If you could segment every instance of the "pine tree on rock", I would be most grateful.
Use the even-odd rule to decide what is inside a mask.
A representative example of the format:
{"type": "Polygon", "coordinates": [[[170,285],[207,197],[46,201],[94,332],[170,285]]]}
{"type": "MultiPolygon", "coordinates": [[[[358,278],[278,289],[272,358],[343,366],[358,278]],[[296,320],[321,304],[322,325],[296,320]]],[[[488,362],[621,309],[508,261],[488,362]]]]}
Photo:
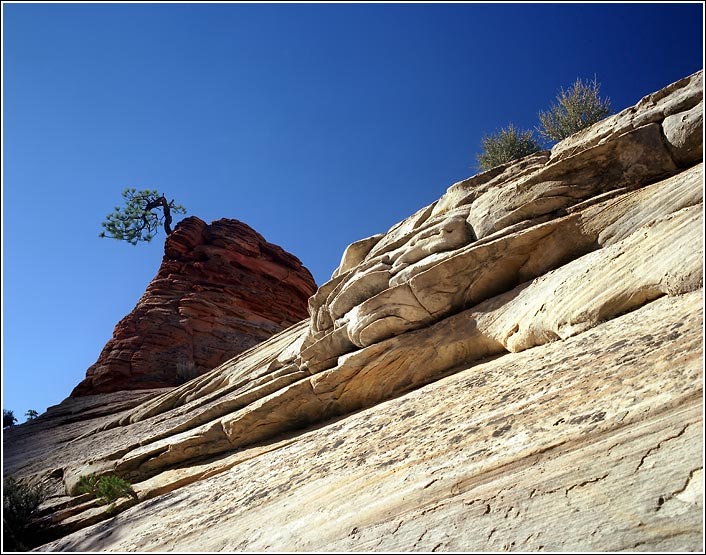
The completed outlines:
{"type": "Polygon", "coordinates": [[[141,241],[149,242],[156,234],[159,227],[163,226],[166,234],[170,235],[172,231],[171,225],[174,214],[187,212],[183,206],[174,204],[174,200],[168,201],[164,194],[159,193],[155,190],[144,190],[138,191],[134,188],[128,188],[123,191],[122,195],[125,200],[124,208],[116,206],[114,212],[106,216],[106,220],[102,224],[104,230],[100,233],[100,237],[107,237],[128,242],[134,245],[141,241]]]}

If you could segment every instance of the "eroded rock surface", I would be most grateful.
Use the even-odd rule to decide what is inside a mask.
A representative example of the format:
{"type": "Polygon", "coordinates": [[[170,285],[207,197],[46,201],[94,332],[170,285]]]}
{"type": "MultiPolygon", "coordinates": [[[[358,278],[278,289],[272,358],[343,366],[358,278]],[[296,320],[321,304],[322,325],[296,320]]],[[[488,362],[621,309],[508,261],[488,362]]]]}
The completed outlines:
{"type": "Polygon", "coordinates": [[[44,546],[42,550],[182,551],[505,551],[697,551],[702,542],[702,495],[701,332],[703,295],[697,292],[681,296],[665,297],[564,341],[558,341],[476,365],[457,368],[454,374],[417,390],[301,434],[285,436],[214,459],[165,472],[137,485],[145,500],[108,521],[44,546]]]}
{"type": "MultiPolygon", "coordinates": [[[[183,385],[147,396],[87,423],[61,423],[66,441],[52,444],[37,461],[13,454],[5,471],[48,483],[55,495],[43,508],[47,532],[41,550],[236,551],[619,551],[697,551],[703,546],[703,365],[703,239],[702,78],[701,71],[641,100],[638,104],[556,145],[551,152],[539,153],[452,185],[444,196],[384,233],[360,240],[347,249],[333,277],[309,298],[309,317],[183,385]],[[115,473],[132,481],[138,498],[122,500],[116,517],[74,495],[81,475],[115,473]]],[[[31,423],[34,436],[51,433],[55,410],[71,411],[73,398],[31,423]]],[[[11,439],[31,429],[22,425],[8,435],[4,449],[12,451],[11,439]]]]}
{"type": "Polygon", "coordinates": [[[123,390],[148,389],[178,385],[207,371],[308,316],[307,299],[317,288],[310,273],[295,256],[268,242],[250,227],[236,220],[222,219],[208,225],[196,217],[189,217],[180,222],[165,242],[165,254],[160,269],[133,311],[119,322],[112,338],[105,346],[96,363],[89,368],[85,379],[72,391],[72,397],[123,390]]]}

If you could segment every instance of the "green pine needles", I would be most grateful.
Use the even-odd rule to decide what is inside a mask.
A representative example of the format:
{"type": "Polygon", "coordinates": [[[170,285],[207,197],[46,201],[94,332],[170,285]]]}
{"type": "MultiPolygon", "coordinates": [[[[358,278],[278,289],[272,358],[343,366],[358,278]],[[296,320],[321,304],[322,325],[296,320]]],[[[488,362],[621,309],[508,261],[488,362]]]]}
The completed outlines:
{"type": "Polygon", "coordinates": [[[138,191],[134,188],[124,189],[122,195],[125,201],[124,209],[116,205],[114,212],[106,216],[106,220],[102,224],[103,230],[99,237],[107,237],[128,242],[134,245],[141,241],[148,242],[155,236],[160,225],[163,226],[167,236],[172,233],[172,213],[186,213],[186,209],[180,205],[176,205],[173,200],[167,201],[166,197],[155,190],[144,190],[138,191]]]}

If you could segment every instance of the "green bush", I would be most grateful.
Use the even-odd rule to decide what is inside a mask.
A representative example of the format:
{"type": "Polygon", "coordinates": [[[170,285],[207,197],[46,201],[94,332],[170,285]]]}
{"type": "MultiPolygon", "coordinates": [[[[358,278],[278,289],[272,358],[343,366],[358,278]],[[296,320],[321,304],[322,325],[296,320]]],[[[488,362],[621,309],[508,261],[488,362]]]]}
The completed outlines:
{"type": "Polygon", "coordinates": [[[552,105],[548,111],[540,111],[538,115],[541,125],[537,130],[541,137],[549,141],[559,141],[599,121],[611,113],[610,100],[600,98],[599,93],[600,85],[594,76],[593,81],[582,82],[579,78],[567,91],[561,89],[556,99],[557,103],[552,105]]]}
{"type": "Polygon", "coordinates": [[[12,477],[6,477],[3,483],[3,549],[10,551],[25,551],[27,546],[31,544],[34,531],[33,518],[39,506],[47,496],[44,487],[40,485],[32,486],[19,481],[12,477]]]}
{"type": "Polygon", "coordinates": [[[107,504],[112,502],[121,497],[129,496],[136,497],[135,493],[131,486],[128,482],[116,475],[104,475],[99,478],[92,476],[82,476],[77,487],[78,493],[87,493],[96,497],[101,504],[107,504]]]}
{"type": "Polygon", "coordinates": [[[483,137],[481,142],[482,146],[482,153],[477,156],[478,166],[483,171],[539,151],[541,147],[535,139],[531,130],[523,131],[517,130],[511,122],[507,128],[503,128],[495,134],[483,137]]]}
{"type": "Polygon", "coordinates": [[[96,493],[98,478],[92,475],[87,476],[80,476],[79,482],[77,488],[78,493],[83,494],[92,494],[95,498],[96,493]]]}

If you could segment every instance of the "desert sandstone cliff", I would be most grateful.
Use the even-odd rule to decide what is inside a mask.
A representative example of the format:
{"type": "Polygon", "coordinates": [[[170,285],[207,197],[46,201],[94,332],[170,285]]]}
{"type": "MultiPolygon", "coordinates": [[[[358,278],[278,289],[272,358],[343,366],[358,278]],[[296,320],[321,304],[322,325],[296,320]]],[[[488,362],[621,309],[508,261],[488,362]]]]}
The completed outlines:
{"type": "Polygon", "coordinates": [[[35,421],[12,430],[5,438],[5,472],[47,482],[56,494],[43,508],[48,542],[40,550],[97,551],[501,551],[699,551],[703,546],[703,122],[701,71],[642,99],[635,105],[544,151],[456,183],[438,200],[383,233],[349,245],[333,278],[308,299],[310,317],[180,387],[70,398],[35,421]],[[80,475],[116,473],[133,482],[138,499],[122,498],[116,516],[84,496],[73,496],[80,475]]]}
{"type": "Polygon", "coordinates": [[[134,309],[117,324],[112,338],[103,349],[96,363],[89,368],[85,379],[74,388],[72,397],[118,391],[176,386],[209,370],[299,321],[307,316],[307,300],[317,288],[313,277],[297,258],[267,241],[253,229],[238,220],[222,219],[208,224],[193,216],[181,221],[165,242],[165,254],[157,274],[134,309]]]}

